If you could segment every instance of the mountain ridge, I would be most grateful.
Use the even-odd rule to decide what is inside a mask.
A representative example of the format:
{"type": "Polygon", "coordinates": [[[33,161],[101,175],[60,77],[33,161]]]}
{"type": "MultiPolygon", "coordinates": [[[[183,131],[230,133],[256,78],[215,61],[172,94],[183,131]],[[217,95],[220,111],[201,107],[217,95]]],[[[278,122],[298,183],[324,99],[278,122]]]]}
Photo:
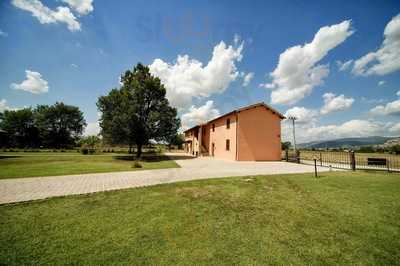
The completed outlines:
{"type": "Polygon", "coordinates": [[[390,137],[376,136],[373,136],[369,137],[363,137],[341,138],[321,141],[315,141],[303,143],[296,145],[300,148],[334,148],[353,147],[369,145],[380,145],[385,144],[386,141],[398,138],[399,137],[390,137]]]}

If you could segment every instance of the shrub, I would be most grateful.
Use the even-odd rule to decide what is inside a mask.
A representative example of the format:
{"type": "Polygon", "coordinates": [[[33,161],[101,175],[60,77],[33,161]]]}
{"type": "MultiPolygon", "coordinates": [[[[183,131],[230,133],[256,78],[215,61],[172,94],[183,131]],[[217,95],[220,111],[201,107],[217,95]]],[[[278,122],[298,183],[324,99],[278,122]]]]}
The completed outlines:
{"type": "Polygon", "coordinates": [[[142,164],[137,160],[136,159],[132,167],[135,168],[142,168],[142,164]]]}
{"type": "Polygon", "coordinates": [[[90,151],[86,148],[82,148],[81,151],[82,154],[87,155],[89,152],[90,151]]]}

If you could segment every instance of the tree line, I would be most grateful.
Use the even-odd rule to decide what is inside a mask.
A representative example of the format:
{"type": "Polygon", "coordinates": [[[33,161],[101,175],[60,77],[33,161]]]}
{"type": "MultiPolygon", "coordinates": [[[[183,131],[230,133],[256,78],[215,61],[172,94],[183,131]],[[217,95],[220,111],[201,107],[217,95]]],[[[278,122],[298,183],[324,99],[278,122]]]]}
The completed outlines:
{"type": "MultiPolygon", "coordinates": [[[[99,97],[97,104],[98,109],[101,113],[100,123],[102,142],[106,144],[117,145],[128,145],[129,151],[136,146],[137,158],[141,157],[143,146],[148,144],[150,140],[167,144],[181,146],[184,138],[177,132],[180,127],[180,120],[177,116],[176,108],[171,107],[166,97],[166,90],[160,79],[151,75],[148,67],[139,63],[131,70],[126,71],[121,77],[122,86],[112,89],[107,95],[99,97]]],[[[0,147],[37,148],[66,148],[73,147],[81,137],[86,124],[82,112],[76,107],[57,102],[53,105],[39,105],[35,108],[25,108],[18,110],[7,110],[0,114],[0,147]]],[[[86,146],[91,146],[92,138],[86,146]]]]}
{"type": "Polygon", "coordinates": [[[33,148],[67,148],[74,147],[76,141],[82,134],[86,123],[82,113],[78,107],[64,104],[60,101],[52,105],[39,105],[35,108],[30,107],[16,110],[6,110],[0,113],[0,147],[33,148]]]}

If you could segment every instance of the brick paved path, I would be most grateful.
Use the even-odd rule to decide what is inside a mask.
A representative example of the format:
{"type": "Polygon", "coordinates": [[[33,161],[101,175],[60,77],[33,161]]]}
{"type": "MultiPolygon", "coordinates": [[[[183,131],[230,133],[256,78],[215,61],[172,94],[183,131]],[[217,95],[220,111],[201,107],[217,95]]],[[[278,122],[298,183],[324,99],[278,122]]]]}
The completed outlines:
{"type": "MultiPolygon", "coordinates": [[[[314,170],[313,166],[282,162],[239,162],[220,160],[212,158],[190,158],[175,154],[167,154],[179,158],[175,161],[182,167],[180,168],[152,170],[144,170],[125,172],[102,173],[46,177],[7,179],[0,180],[0,204],[26,201],[46,198],[50,197],[89,193],[136,187],[146,186],[190,180],[211,178],[233,176],[258,175],[313,172],[314,170]]],[[[319,171],[327,171],[327,168],[320,168],[319,171]]]]}

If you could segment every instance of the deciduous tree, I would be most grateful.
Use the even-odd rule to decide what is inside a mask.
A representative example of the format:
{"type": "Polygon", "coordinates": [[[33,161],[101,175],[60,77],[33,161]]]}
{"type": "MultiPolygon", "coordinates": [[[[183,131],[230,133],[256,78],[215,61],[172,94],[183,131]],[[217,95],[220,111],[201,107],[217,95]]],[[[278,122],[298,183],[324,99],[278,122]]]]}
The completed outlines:
{"type": "Polygon", "coordinates": [[[118,89],[114,89],[106,96],[101,96],[98,101],[97,105],[102,114],[100,121],[101,133],[104,139],[113,144],[126,144],[130,147],[137,145],[137,157],[141,158],[142,148],[151,139],[158,141],[168,141],[169,138],[176,133],[180,125],[180,121],[177,117],[177,110],[169,105],[166,95],[166,89],[161,83],[159,79],[151,75],[148,67],[139,63],[132,71],[126,71],[121,78],[122,86],[118,89]]]}
{"type": "Polygon", "coordinates": [[[39,105],[35,110],[35,121],[45,146],[55,148],[65,148],[74,145],[76,139],[81,135],[86,124],[83,114],[78,107],[65,104],[61,102],[58,102],[51,106],[43,105],[39,105]]]}
{"type": "Polygon", "coordinates": [[[40,141],[38,129],[35,124],[34,113],[31,108],[25,108],[18,110],[8,110],[4,111],[1,115],[0,124],[0,129],[2,130],[1,139],[0,141],[2,146],[16,147],[21,148],[25,148],[40,147],[40,141]]]}

